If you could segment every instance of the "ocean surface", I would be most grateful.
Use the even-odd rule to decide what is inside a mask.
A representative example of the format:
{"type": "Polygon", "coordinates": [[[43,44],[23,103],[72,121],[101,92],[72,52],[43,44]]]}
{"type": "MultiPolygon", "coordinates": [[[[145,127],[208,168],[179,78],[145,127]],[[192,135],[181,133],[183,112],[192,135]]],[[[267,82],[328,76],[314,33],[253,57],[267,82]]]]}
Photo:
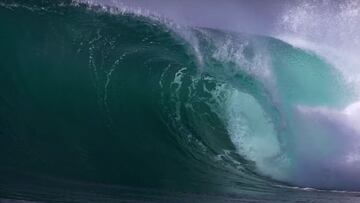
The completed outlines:
{"type": "Polygon", "coordinates": [[[336,55],[323,55],[325,49],[312,49],[311,44],[291,38],[250,34],[199,27],[182,26],[159,15],[134,9],[104,6],[100,4],[81,1],[22,0],[12,1],[1,0],[0,8],[0,202],[325,202],[360,202],[360,149],[360,131],[358,126],[360,105],[357,101],[357,81],[348,76],[358,76],[353,72],[345,71],[331,61],[336,55]]]}

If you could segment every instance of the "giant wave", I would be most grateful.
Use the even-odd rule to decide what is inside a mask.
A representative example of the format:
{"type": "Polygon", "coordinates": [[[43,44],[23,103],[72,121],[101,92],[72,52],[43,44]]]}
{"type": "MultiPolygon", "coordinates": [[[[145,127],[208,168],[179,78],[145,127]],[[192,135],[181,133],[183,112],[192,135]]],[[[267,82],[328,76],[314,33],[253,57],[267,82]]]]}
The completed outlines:
{"type": "Polygon", "coordinates": [[[358,167],[358,140],[359,130],[356,126],[358,119],[359,106],[356,102],[356,83],[334,64],[318,52],[299,45],[285,43],[295,41],[285,37],[280,40],[272,37],[197,27],[185,27],[155,15],[136,10],[108,7],[95,3],[53,2],[12,1],[0,4],[1,44],[0,93],[0,157],[2,169],[8,171],[78,181],[146,188],[154,188],[181,191],[197,191],[236,192],[245,190],[264,191],[277,191],[291,186],[338,190],[357,190],[360,186],[358,167]]]}

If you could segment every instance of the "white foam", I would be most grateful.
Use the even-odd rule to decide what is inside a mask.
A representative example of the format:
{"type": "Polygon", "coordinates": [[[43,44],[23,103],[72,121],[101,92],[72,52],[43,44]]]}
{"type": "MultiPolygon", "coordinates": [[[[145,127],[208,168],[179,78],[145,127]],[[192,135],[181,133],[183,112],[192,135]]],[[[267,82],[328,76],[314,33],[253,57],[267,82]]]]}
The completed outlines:
{"type": "Polygon", "coordinates": [[[296,120],[298,128],[294,138],[296,142],[294,149],[294,153],[296,156],[297,168],[292,179],[297,183],[304,186],[342,188],[356,188],[360,186],[360,130],[359,126],[360,118],[360,101],[351,104],[343,110],[335,110],[323,107],[312,107],[298,106],[299,118],[296,120]]]}
{"type": "MultiPolygon", "coordinates": [[[[343,109],[331,109],[324,106],[313,107],[301,106],[295,106],[297,113],[292,125],[296,126],[293,147],[296,165],[292,181],[302,186],[355,189],[360,187],[360,100],[352,101],[343,109]]],[[[278,38],[290,44],[315,54],[322,58],[341,72],[348,85],[353,87],[353,95],[356,99],[360,94],[360,1],[354,1],[348,0],[338,1],[325,0],[321,1],[312,0],[308,1],[299,1],[288,6],[280,16],[277,31],[274,35],[278,38]]]]}
{"type": "Polygon", "coordinates": [[[283,153],[272,122],[269,116],[264,111],[258,102],[249,94],[238,91],[234,89],[225,106],[226,107],[227,127],[232,141],[236,147],[238,152],[246,158],[256,163],[257,168],[261,173],[280,180],[286,180],[288,175],[284,169],[284,167],[288,167],[287,159],[283,153]]]}
{"type": "Polygon", "coordinates": [[[360,91],[360,59],[359,55],[360,51],[360,1],[354,1],[346,0],[339,2],[328,0],[318,1],[312,0],[310,1],[301,1],[291,5],[286,9],[279,19],[278,28],[274,35],[278,38],[285,41],[290,44],[303,49],[309,50],[323,58],[343,73],[345,77],[352,85],[356,85],[358,90],[358,95],[360,91]]]}

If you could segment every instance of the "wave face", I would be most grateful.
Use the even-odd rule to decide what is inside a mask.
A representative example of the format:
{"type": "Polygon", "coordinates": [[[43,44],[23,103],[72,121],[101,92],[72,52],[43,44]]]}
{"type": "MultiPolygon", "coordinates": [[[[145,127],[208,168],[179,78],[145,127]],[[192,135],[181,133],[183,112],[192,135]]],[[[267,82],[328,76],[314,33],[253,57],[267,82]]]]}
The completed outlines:
{"type": "MultiPolygon", "coordinates": [[[[19,198],[40,200],[48,195],[42,186],[23,189],[22,185],[31,185],[35,182],[50,183],[57,194],[62,186],[84,183],[99,184],[90,190],[102,191],[105,185],[155,189],[170,191],[231,194],[266,194],[276,191],[289,192],[288,197],[269,197],[294,199],[294,194],[303,197],[301,190],[290,189],[290,186],[348,190],[360,189],[357,136],[360,130],[356,126],[358,106],[355,102],[356,92],[342,72],[317,54],[295,47],[275,38],[210,29],[181,27],[162,18],[133,11],[67,2],[18,2],[0,3],[1,44],[0,51],[0,157],[2,174],[0,196],[7,198],[19,198]]],[[[80,198],[88,197],[88,187],[81,186],[80,198]]],[[[136,194],[150,193],[142,191],[130,189],[136,194]]],[[[182,200],[195,198],[185,195],[182,200]]],[[[312,190],[317,199],[320,195],[312,190]]]]}

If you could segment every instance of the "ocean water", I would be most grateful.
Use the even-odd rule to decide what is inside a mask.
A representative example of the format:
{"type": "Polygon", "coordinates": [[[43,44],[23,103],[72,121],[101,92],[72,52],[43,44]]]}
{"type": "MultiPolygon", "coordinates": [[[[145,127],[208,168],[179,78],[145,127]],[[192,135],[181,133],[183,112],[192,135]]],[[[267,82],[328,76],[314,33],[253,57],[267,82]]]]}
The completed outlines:
{"type": "MultiPolygon", "coordinates": [[[[357,62],[351,54],[344,57],[325,45],[317,47],[306,35],[296,35],[296,30],[306,30],[300,22],[293,24],[291,36],[281,33],[271,36],[241,33],[207,28],[182,26],[159,15],[135,9],[103,6],[99,3],[79,1],[0,1],[0,202],[358,202],[360,186],[360,130],[358,126],[360,107],[358,100],[357,62]]],[[[288,15],[302,15],[298,7],[288,15]]],[[[287,17],[283,23],[292,19],[287,17]]]]}

